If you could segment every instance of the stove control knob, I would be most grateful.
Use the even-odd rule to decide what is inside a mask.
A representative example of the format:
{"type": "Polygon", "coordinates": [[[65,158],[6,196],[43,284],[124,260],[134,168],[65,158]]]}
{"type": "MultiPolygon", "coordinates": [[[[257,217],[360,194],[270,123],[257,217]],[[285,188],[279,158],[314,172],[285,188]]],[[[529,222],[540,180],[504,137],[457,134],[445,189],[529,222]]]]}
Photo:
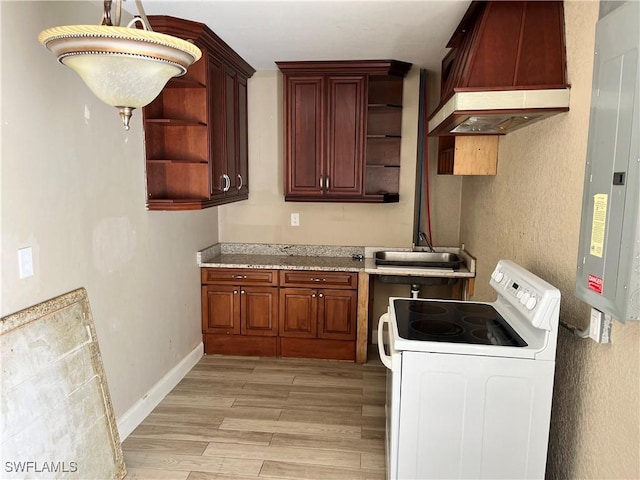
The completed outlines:
{"type": "Polygon", "coordinates": [[[529,300],[531,297],[531,295],[527,292],[525,292],[523,296],[520,299],[520,303],[524,305],[526,305],[529,300]]]}
{"type": "Polygon", "coordinates": [[[526,303],[525,307],[529,310],[533,310],[537,303],[537,298],[532,296],[526,303]]]}
{"type": "Polygon", "coordinates": [[[494,279],[497,283],[500,283],[504,277],[504,273],[501,271],[498,270],[494,271],[493,275],[492,275],[494,279]]]}
{"type": "Polygon", "coordinates": [[[524,293],[522,290],[518,290],[516,294],[516,297],[519,299],[521,299],[524,293]]]}

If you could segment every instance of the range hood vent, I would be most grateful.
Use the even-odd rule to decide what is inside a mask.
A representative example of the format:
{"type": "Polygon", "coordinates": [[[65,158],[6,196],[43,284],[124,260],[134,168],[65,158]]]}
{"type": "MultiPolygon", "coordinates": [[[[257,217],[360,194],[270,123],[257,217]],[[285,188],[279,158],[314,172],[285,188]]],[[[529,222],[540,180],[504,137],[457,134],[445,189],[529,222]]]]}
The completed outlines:
{"type": "Polygon", "coordinates": [[[441,102],[429,118],[428,131],[431,136],[483,134],[505,134],[530,123],[554,114],[569,111],[569,86],[566,80],[566,60],[563,5],[561,1],[473,1],[447,45],[451,50],[442,61],[441,102]]]}

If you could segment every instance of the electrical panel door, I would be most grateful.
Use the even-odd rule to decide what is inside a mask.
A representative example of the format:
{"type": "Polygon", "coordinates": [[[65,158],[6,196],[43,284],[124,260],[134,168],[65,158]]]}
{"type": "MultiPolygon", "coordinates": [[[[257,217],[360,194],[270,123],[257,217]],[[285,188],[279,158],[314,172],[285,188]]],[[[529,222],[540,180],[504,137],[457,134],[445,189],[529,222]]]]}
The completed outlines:
{"type": "Polygon", "coordinates": [[[621,321],[640,319],[640,182],[639,125],[640,82],[639,69],[640,21],[640,2],[630,1],[612,11],[598,21],[596,32],[596,44],[591,111],[576,284],[576,296],[595,308],[621,321]]]}

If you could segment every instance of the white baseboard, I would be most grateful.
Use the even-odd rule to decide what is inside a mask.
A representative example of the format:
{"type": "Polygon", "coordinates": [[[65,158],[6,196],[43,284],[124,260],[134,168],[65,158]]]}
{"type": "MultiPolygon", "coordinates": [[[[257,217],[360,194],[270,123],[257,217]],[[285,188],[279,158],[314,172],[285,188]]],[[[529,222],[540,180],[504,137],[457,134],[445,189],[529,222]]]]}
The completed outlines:
{"type": "Polygon", "coordinates": [[[121,441],[124,441],[130,434],[151,412],[162,400],[198,362],[202,357],[204,353],[204,345],[201,343],[191,352],[177,365],[162,378],[140,399],[117,420],[118,429],[121,441]]]}

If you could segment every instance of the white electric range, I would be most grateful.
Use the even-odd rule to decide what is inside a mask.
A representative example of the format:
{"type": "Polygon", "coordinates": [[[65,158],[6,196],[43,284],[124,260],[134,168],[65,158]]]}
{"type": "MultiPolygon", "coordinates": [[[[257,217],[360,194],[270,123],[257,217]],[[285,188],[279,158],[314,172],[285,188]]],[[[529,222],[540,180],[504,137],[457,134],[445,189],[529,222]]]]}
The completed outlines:
{"type": "Polygon", "coordinates": [[[499,296],[491,303],[400,298],[390,298],[389,312],[380,318],[378,329],[378,346],[381,360],[387,368],[387,430],[386,435],[387,479],[443,479],[447,478],[498,479],[544,478],[547,450],[559,315],[560,293],[558,289],[511,261],[501,260],[492,274],[490,284],[499,296]]]}

